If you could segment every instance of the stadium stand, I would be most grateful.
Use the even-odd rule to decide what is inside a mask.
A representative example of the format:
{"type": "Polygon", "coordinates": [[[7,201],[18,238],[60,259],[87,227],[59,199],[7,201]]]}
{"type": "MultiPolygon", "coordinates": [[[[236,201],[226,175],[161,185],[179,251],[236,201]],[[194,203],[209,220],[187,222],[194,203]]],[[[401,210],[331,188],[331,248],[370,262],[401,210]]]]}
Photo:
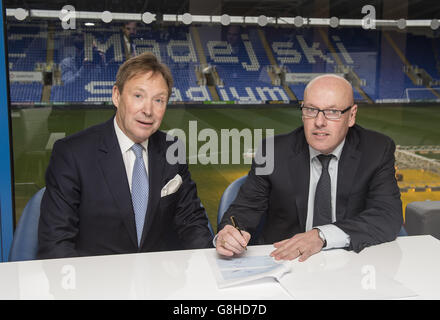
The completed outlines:
{"type": "MultiPolygon", "coordinates": [[[[334,61],[329,53],[327,48],[323,47],[321,41],[317,41],[316,35],[312,29],[298,29],[292,30],[277,28],[265,28],[265,35],[273,52],[277,62],[287,73],[299,74],[334,72],[334,61]]],[[[302,100],[305,84],[309,80],[300,81],[293,79],[296,82],[288,84],[291,89],[300,100],[302,100]]]]}
{"type": "Polygon", "coordinates": [[[22,103],[25,102],[40,102],[43,88],[43,83],[35,82],[28,78],[33,76],[26,73],[28,72],[43,72],[46,64],[47,36],[47,27],[46,23],[34,24],[36,23],[22,23],[20,24],[8,25],[8,59],[11,83],[10,86],[10,98],[12,102],[22,103]]]}
{"type": "MultiPolygon", "coordinates": [[[[230,28],[206,25],[198,26],[169,26],[165,27],[140,25],[134,42],[137,54],[150,50],[171,68],[175,82],[171,102],[189,102],[213,100],[234,101],[241,103],[257,103],[269,101],[284,101],[301,100],[305,84],[313,74],[329,72],[342,74],[351,81],[355,89],[355,100],[371,102],[404,102],[422,100],[440,100],[440,95],[435,88],[439,83],[439,51],[433,36],[385,30],[365,30],[357,28],[329,28],[239,27],[235,24],[235,40],[229,36],[230,28]]],[[[63,30],[59,24],[12,22],[7,24],[9,65],[11,72],[29,71],[50,73],[42,81],[16,82],[11,85],[11,99],[12,103],[31,102],[76,102],[110,102],[112,87],[118,67],[124,61],[123,44],[119,25],[114,24],[110,26],[103,25],[75,30],[63,30]],[[46,96],[44,92],[47,86],[50,94],[46,96]]]]}
{"type": "MultiPolygon", "coordinates": [[[[360,80],[359,87],[369,97],[374,100],[377,100],[378,70],[378,63],[380,55],[380,32],[374,30],[370,30],[347,28],[342,29],[333,29],[329,30],[329,39],[333,44],[335,51],[341,63],[350,67],[353,72],[357,75],[360,80]]],[[[355,100],[361,100],[365,99],[360,93],[359,89],[355,89],[355,100]]],[[[338,68],[334,71],[337,72],[338,68]]]]}
{"type": "Polygon", "coordinates": [[[288,96],[279,85],[274,85],[267,71],[270,64],[256,28],[238,28],[237,39],[234,43],[228,42],[227,27],[220,31],[222,35],[220,40],[213,40],[212,35],[219,32],[219,27],[200,27],[199,33],[206,55],[208,64],[215,67],[217,73],[221,80],[221,84],[216,86],[222,100],[235,100],[241,102],[250,102],[255,103],[259,101],[272,100],[289,100],[288,96]]]}
{"type": "Polygon", "coordinates": [[[11,83],[10,85],[11,95],[10,99],[14,102],[20,102],[18,103],[27,102],[39,102],[41,99],[43,84],[39,83],[11,83]]]}
{"type": "MultiPolygon", "coordinates": [[[[420,79],[419,81],[425,86],[429,88],[432,87],[438,87],[439,71],[437,67],[438,64],[434,52],[435,38],[431,38],[421,35],[408,34],[407,39],[407,46],[406,57],[412,64],[414,73],[416,73],[420,79]],[[433,54],[424,54],[428,52],[433,54]]],[[[413,99],[421,100],[432,99],[438,91],[434,91],[422,88],[423,89],[417,88],[418,89],[409,91],[408,94],[413,99]]]]}
{"type": "Polygon", "coordinates": [[[9,69],[13,71],[34,71],[46,63],[47,35],[47,23],[21,23],[19,24],[8,25],[7,31],[8,37],[8,55],[9,69]]]}

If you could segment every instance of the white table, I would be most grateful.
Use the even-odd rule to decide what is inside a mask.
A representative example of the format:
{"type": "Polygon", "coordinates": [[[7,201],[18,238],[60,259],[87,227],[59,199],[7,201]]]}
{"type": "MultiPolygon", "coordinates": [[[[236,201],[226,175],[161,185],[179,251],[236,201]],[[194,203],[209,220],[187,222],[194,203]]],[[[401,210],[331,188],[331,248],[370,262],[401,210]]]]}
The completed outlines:
{"type": "MultiPolygon", "coordinates": [[[[276,280],[266,279],[235,287],[223,289],[218,289],[213,273],[206,257],[207,251],[215,249],[190,250],[105,256],[0,263],[0,299],[185,299],[201,299],[205,300],[216,299],[261,299],[270,300],[293,299],[276,280]]],[[[296,272],[312,273],[317,271],[326,273],[339,268],[350,268],[350,261],[356,261],[352,268],[359,268],[359,261],[368,268],[373,266],[376,271],[398,281],[418,294],[417,298],[440,299],[440,241],[430,236],[400,237],[395,241],[367,248],[359,254],[340,249],[323,251],[296,265],[296,272]]],[[[254,252],[268,253],[273,250],[272,245],[248,247],[254,252]]]]}

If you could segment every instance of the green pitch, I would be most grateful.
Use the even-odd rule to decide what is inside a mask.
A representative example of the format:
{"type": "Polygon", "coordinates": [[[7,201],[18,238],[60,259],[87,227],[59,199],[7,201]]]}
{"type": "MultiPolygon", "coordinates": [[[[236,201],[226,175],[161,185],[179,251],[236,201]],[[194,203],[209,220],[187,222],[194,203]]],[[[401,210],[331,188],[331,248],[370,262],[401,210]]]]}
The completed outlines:
{"type": "MultiPolygon", "coordinates": [[[[113,114],[113,110],[89,109],[68,110],[47,108],[13,110],[12,117],[16,218],[18,220],[25,205],[31,196],[39,189],[45,185],[44,175],[49,159],[53,142],[58,138],[69,135],[110,118],[113,114]]],[[[253,132],[257,129],[273,129],[275,134],[287,133],[302,124],[299,109],[272,106],[265,108],[241,108],[237,106],[233,108],[195,109],[168,109],[161,130],[167,130],[178,128],[184,130],[188,138],[190,121],[197,121],[197,131],[210,127],[220,134],[221,129],[249,129],[253,132]]],[[[387,107],[367,106],[358,108],[357,123],[363,126],[390,135],[398,145],[440,145],[440,107],[387,107]]],[[[199,196],[208,213],[211,222],[215,230],[218,203],[225,188],[235,179],[246,174],[250,166],[242,161],[238,164],[212,164],[204,165],[199,163],[189,164],[192,177],[197,182],[199,196]]],[[[199,141],[196,147],[200,148],[205,143],[199,141]]]]}

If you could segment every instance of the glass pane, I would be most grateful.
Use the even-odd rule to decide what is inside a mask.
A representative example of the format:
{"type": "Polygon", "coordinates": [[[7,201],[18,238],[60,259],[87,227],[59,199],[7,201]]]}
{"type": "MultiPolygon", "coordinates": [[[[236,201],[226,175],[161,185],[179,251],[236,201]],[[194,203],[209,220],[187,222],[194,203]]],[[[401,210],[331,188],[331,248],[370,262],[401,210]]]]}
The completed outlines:
{"type": "MultiPolygon", "coordinates": [[[[218,1],[218,13],[204,12],[214,22],[183,22],[182,13],[193,13],[192,21],[198,19],[187,2],[185,6],[170,4],[166,8],[143,2],[114,2],[114,8],[106,2],[90,5],[73,1],[73,8],[79,11],[99,12],[108,11],[113,15],[110,22],[103,22],[101,16],[89,19],[79,18],[62,22],[59,18],[31,17],[20,20],[9,10],[7,28],[14,155],[16,216],[18,220],[25,205],[33,193],[45,185],[45,174],[53,144],[56,140],[109,119],[114,113],[111,96],[117,70],[127,57],[149,51],[170,67],[174,78],[174,87],[161,130],[182,129],[187,142],[187,155],[192,175],[198,186],[199,195],[215,227],[218,203],[225,188],[235,179],[246,174],[259,141],[268,135],[286,133],[302,125],[301,114],[298,107],[303,98],[306,84],[314,77],[323,73],[335,73],[343,76],[353,84],[355,102],[360,106],[356,121],[361,125],[388,135],[396,142],[397,175],[402,193],[403,206],[414,200],[440,200],[440,134],[438,129],[440,92],[440,42],[438,25],[432,18],[438,16],[438,7],[415,11],[412,4],[395,7],[377,0],[363,12],[363,7],[356,2],[333,3],[329,1],[299,2],[271,1],[256,1],[252,11],[231,1],[218,1]],[[117,13],[138,13],[137,22],[127,26],[117,13]],[[235,19],[254,22],[222,25],[220,18],[224,13],[235,19]],[[266,14],[268,23],[261,27],[246,15],[256,18],[266,14]],[[154,14],[154,22],[146,23],[138,17],[147,12],[154,14]],[[411,20],[426,19],[424,26],[412,27],[411,20]],[[222,129],[230,142],[222,150],[222,129]],[[239,149],[233,149],[233,140],[240,141],[239,149]],[[124,39],[124,28],[133,33],[124,39]],[[374,14],[379,21],[367,20],[374,14]],[[210,144],[215,136],[217,144],[210,144]],[[393,23],[382,21],[394,19],[393,23]]],[[[57,6],[32,0],[37,9],[61,10],[57,6]]],[[[6,2],[7,9],[17,9],[15,2],[6,2]]]]}

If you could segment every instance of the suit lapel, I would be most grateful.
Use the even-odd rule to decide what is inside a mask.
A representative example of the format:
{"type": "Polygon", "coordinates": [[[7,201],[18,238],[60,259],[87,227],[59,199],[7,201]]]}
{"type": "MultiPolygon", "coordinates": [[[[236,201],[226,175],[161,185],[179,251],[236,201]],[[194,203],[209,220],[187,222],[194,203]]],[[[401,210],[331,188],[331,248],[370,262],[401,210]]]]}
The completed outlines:
{"type": "Polygon", "coordinates": [[[160,210],[157,208],[159,204],[161,196],[161,188],[163,172],[164,165],[166,160],[164,154],[165,150],[165,146],[161,145],[159,134],[155,133],[150,137],[148,145],[149,188],[149,198],[148,207],[146,215],[140,247],[142,247],[145,240],[146,236],[150,230],[155,216],[160,210]]]}
{"type": "Polygon", "coordinates": [[[292,181],[293,195],[295,199],[300,226],[301,230],[305,230],[307,217],[308,197],[309,192],[310,170],[310,158],[308,149],[303,131],[300,131],[297,135],[293,136],[294,138],[288,159],[288,165],[290,173],[290,181],[292,181]]]}
{"type": "Polygon", "coordinates": [[[128,232],[130,238],[134,245],[137,246],[136,228],[134,219],[134,215],[129,185],[121,152],[113,125],[113,118],[105,124],[105,128],[102,133],[101,143],[99,147],[99,153],[100,155],[98,160],[101,165],[100,168],[115,202],[123,216],[123,220],[128,232]]]}
{"type": "Polygon", "coordinates": [[[355,180],[355,176],[358,168],[361,157],[361,152],[357,148],[359,141],[359,136],[354,128],[350,128],[348,133],[346,139],[338,166],[336,209],[336,221],[343,219],[345,216],[349,197],[352,186],[355,180]]]}

